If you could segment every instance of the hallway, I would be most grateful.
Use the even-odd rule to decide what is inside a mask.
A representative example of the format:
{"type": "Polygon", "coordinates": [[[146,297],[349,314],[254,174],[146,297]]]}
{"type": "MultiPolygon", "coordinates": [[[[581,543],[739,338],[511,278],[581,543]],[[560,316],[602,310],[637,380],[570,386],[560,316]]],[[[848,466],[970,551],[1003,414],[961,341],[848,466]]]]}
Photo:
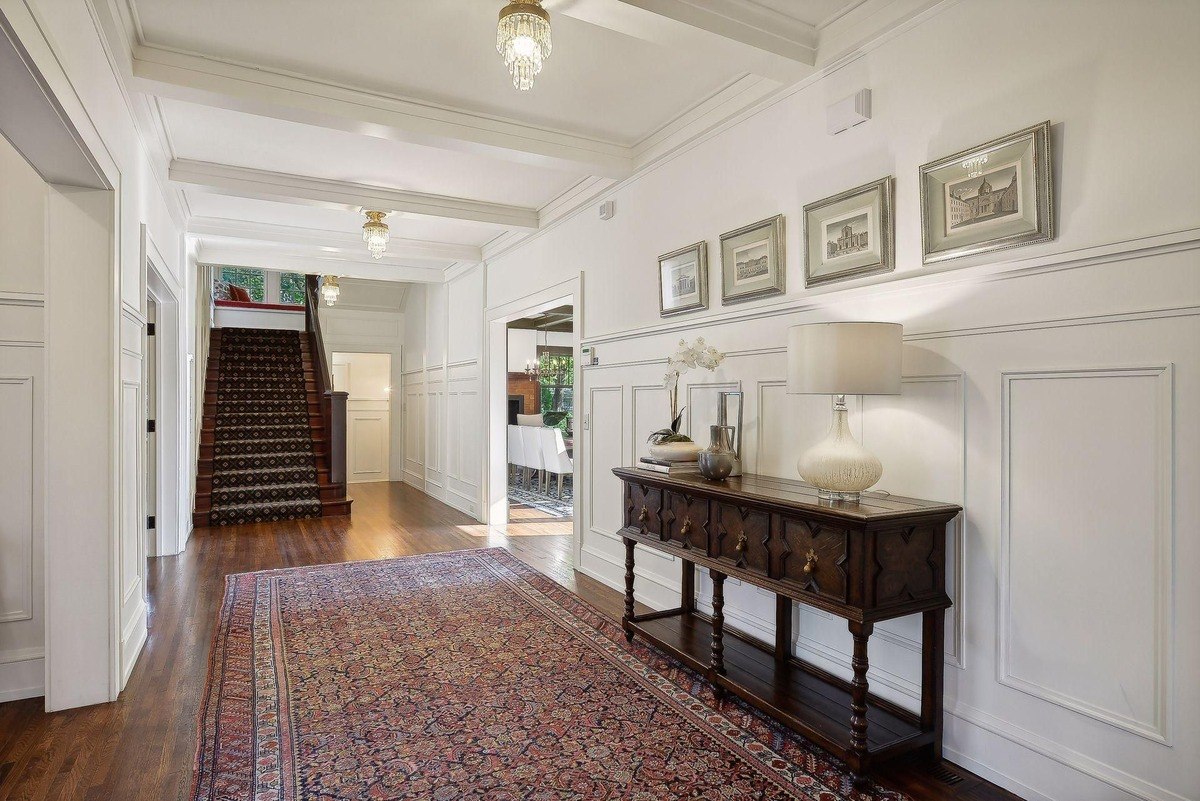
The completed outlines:
{"type": "MultiPolygon", "coordinates": [[[[355,517],[330,517],[195,530],[183,555],[150,560],[151,615],[149,640],[119,701],[46,715],[40,698],[0,704],[0,800],[171,801],[184,798],[191,783],[196,744],[196,712],[205,683],[213,631],[223,594],[225,574],[485,547],[502,547],[615,619],[621,616],[622,594],[572,570],[570,521],[514,522],[507,534],[489,529],[402,482],[352,484],[355,517]]],[[[897,763],[880,777],[892,786],[933,801],[1005,801],[1012,796],[960,768],[954,769],[961,780],[948,784],[925,769],[897,763]]]]}

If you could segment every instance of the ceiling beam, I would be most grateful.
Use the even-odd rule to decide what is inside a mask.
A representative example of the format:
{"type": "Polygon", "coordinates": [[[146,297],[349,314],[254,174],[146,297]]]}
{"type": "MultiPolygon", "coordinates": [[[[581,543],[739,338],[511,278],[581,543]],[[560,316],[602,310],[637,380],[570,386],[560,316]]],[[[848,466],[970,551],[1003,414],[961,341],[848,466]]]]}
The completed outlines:
{"type": "Polygon", "coordinates": [[[627,177],[633,170],[631,150],[623,145],[480,114],[259,67],[249,67],[204,56],[182,53],[156,46],[137,45],[133,48],[131,88],[158,96],[385,139],[420,144],[570,172],[614,178],[627,177]]]}
{"type": "Polygon", "coordinates": [[[559,0],[559,4],[547,4],[550,9],[571,17],[636,38],[682,51],[711,53],[729,58],[740,64],[746,72],[790,84],[811,73],[817,57],[818,33],[814,27],[802,21],[747,0],[559,0]]]}
{"type": "Polygon", "coordinates": [[[204,265],[248,267],[288,272],[298,272],[308,274],[332,274],[337,276],[380,280],[425,283],[440,283],[444,282],[446,268],[405,266],[373,261],[369,258],[360,261],[278,252],[264,248],[242,247],[201,241],[197,249],[197,261],[204,265]]]}
{"type": "MultiPolygon", "coordinates": [[[[359,234],[340,231],[328,231],[265,223],[209,217],[193,217],[187,223],[187,233],[202,237],[208,242],[212,237],[235,242],[240,246],[252,243],[262,246],[311,248],[314,255],[334,256],[343,254],[354,261],[366,258],[365,246],[359,234]]],[[[462,263],[480,263],[483,257],[478,246],[391,237],[383,259],[392,263],[409,262],[415,260],[462,263]]]]}
{"type": "Polygon", "coordinates": [[[170,163],[169,178],[172,182],[193,187],[211,193],[353,211],[368,209],[460,220],[491,225],[506,229],[538,230],[538,213],[536,209],[385,188],[362,184],[278,173],[250,168],[176,159],[170,163]]]}

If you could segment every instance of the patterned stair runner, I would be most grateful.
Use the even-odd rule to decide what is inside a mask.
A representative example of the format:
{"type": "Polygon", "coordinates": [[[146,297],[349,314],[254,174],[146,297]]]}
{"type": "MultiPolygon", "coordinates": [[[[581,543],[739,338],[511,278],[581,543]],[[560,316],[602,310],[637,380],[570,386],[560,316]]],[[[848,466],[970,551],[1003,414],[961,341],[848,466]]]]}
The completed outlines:
{"type": "Polygon", "coordinates": [[[213,446],[210,524],[225,525],[322,516],[322,507],[305,378],[305,357],[298,332],[257,329],[223,328],[221,333],[213,446]]]}

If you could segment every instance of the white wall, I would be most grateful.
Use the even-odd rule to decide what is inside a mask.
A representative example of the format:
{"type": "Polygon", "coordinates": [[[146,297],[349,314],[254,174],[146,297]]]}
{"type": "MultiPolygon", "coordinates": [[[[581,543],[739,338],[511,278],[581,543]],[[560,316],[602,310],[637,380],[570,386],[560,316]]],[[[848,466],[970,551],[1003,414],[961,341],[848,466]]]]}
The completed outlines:
{"type": "MultiPolygon", "coordinates": [[[[142,231],[162,258],[166,279],[176,287],[184,286],[182,220],[164,190],[165,156],[146,145],[134,123],[137,100],[125,94],[117,75],[122,66],[105,47],[100,30],[109,23],[106,5],[97,8],[82,0],[0,0],[0,11],[112,191],[88,194],[69,188],[53,189],[47,216],[49,274],[61,273],[42,290],[33,290],[27,308],[46,309],[45,473],[55,479],[45,481],[48,640],[46,659],[46,704],[51,709],[114,699],[125,682],[146,638],[143,544],[145,471],[142,348],[145,329],[146,270],[142,231]]],[[[188,314],[180,314],[180,342],[187,341],[188,314]]]]}
{"type": "MultiPolygon", "coordinates": [[[[697,437],[713,421],[717,390],[740,383],[747,395],[745,460],[753,471],[794,478],[794,459],[829,426],[828,400],[785,395],[785,328],[819,319],[894,319],[906,327],[903,395],[852,401],[852,426],[886,466],[880,489],[964,504],[965,518],[950,529],[954,607],[946,624],[947,756],[1030,799],[1197,799],[1200,784],[1200,585],[1190,579],[1200,565],[1200,430],[1200,215],[1194,135],[1200,124],[1200,96],[1179,82],[1199,72],[1200,5],[1188,2],[962,0],[945,6],[919,25],[614,188],[617,216],[605,223],[589,207],[487,263],[489,309],[583,273],[583,343],[595,346],[601,365],[585,369],[580,399],[591,426],[577,438],[583,571],[617,588],[623,572],[620,487],[609,468],[637,460],[647,433],[667,421],[661,361],[681,337],[703,336],[730,356],[718,372],[686,375],[687,428],[697,437]],[[925,267],[921,265],[917,176],[920,164],[1046,119],[1052,120],[1059,234],[1051,243],[925,267]],[[808,291],[802,286],[802,205],[889,174],[897,176],[896,273],[808,291]],[[787,294],[780,299],[722,308],[718,235],[779,212],[786,216],[787,294]],[[656,257],[702,237],[710,243],[710,310],[665,323],[658,315],[656,257]],[[824,133],[824,107],[866,86],[872,88],[874,119],[834,138],[824,133]]],[[[871,645],[873,690],[913,706],[919,689],[918,623],[906,618],[877,626],[871,645]]],[[[796,653],[846,676],[850,641],[843,621],[807,610],[797,619],[796,653]]],[[[746,586],[727,589],[726,613],[733,626],[771,640],[774,600],[746,586]]],[[[671,606],[679,587],[677,561],[639,551],[638,597],[658,607],[671,606]]]]}
{"type": "Polygon", "coordinates": [[[484,288],[485,278],[482,265],[455,272],[445,284],[417,286],[408,301],[412,325],[407,330],[412,334],[403,372],[403,412],[408,430],[403,479],[457,509],[478,518],[482,510],[483,462],[483,393],[482,368],[484,288]]]}

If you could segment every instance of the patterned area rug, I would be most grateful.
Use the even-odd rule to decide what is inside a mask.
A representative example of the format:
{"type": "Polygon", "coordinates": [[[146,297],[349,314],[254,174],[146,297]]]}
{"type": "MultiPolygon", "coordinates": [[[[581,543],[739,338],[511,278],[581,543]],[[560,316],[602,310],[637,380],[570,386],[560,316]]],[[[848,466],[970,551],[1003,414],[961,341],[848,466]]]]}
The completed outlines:
{"type": "Polygon", "coordinates": [[[548,494],[536,488],[530,489],[510,482],[508,488],[509,501],[514,504],[519,503],[535,508],[549,516],[561,518],[571,518],[573,514],[573,480],[567,476],[564,480],[562,499],[558,498],[556,479],[551,479],[551,492],[548,494]]]}
{"type": "MultiPolygon", "coordinates": [[[[872,797],[852,792],[842,763],[731,699],[717,703],[700,678],[641,642],[627,645],[619,627],[570,593],[499,548],[228,576],[202,707],[193,801],[271,801],[353,799],[492,799],[499,801],[734,799],[831,801],[872,797]]],[[[882,791],[875,798],[897,801],[903,797],[882,791]]]]}

